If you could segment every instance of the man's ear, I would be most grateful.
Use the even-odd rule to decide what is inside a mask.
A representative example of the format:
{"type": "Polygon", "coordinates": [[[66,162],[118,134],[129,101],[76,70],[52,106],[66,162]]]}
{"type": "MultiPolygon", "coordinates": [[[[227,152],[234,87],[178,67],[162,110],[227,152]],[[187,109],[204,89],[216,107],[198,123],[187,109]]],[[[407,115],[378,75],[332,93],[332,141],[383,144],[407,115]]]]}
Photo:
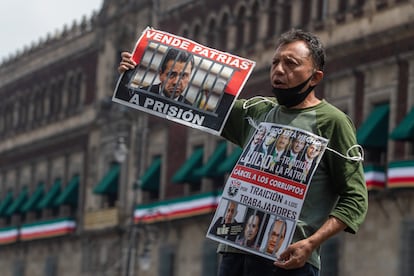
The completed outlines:
{"type": "Polygon", "coordinates": [[[323,71],[319,70],[315,71],[311,79],[310,84],[312,86],[314,86],[318,85],[320,81],[322,81],[324,75],[323,71]]]}

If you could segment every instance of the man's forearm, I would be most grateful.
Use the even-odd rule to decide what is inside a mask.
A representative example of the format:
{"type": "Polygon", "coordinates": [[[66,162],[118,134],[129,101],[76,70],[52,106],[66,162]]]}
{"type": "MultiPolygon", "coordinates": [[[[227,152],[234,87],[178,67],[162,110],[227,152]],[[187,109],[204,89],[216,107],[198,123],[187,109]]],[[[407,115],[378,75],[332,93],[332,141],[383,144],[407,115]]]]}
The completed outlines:
{"type": "Polygon", "coordinates": [[[310,243],[313,245],[313,249],[318,247],[325,241],[336,234],[342,231],[347,227],[345,223],[342,222],[342,221],[335,217],[332,216],[328,218],[328,219],[313,235],[308,238],[310,243]]]}

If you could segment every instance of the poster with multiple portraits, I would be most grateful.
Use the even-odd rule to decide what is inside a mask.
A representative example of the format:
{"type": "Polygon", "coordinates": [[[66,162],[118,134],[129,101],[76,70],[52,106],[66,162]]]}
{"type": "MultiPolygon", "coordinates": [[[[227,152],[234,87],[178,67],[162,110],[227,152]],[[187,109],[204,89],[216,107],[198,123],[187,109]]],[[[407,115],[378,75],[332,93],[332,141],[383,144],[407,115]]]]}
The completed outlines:
{"type": "Polygon", "coordinates": [[[306,194],[312,177],[320,161],[328,143],[327,139],[301,129],[270,123],[260,123],[254,134],[240,156],[227,181],[218,207],[207,233],[208,238],[224,243],[236,248],[274,260],[291,242],[306,194]]]}
{"type": "Polygon", "coordinates": [[[121,75],[117,83],[112,99],[115,102],[164,118],[217,135],[221,133],[232,106],[245,84],[255,65],[253,61],[224,52],[204,46],[189,39],[151,28],[146,28],[138,40],[132,54],[132,59],[138,65],[132,70],[128,70],[121,75]]]}

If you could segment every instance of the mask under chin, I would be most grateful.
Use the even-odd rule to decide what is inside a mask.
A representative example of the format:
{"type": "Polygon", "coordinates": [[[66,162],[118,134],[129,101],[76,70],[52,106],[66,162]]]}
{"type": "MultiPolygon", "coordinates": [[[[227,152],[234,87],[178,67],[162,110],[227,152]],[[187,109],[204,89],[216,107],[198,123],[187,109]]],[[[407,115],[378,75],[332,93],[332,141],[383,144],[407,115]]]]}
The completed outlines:
{"type": "Polygon", "coordinates": [[[309,78],[302,83],[294,87],[290,88],[282,89],[284,88],[272,88],[272,93],[276,96],[277,100],[280,105],[283,105],[289,108],[297,105],[304,101],[305,99],[314,88],[316,86],[309,86],[305,91],[301,92],[304,87],[305,87],[312,77],[311,75],[309,78]]]}
{"type": "Polygon", "coordinates": [[[274,93],[279,104],[285,106],[289,108],[297,105],[304,101],[309,94],[314,88],[314,86],[309,86],[304,92],[300,93],[293,93],[285,91],[280,91],[282,90],[273,88],[272,92],[274,93]]]}

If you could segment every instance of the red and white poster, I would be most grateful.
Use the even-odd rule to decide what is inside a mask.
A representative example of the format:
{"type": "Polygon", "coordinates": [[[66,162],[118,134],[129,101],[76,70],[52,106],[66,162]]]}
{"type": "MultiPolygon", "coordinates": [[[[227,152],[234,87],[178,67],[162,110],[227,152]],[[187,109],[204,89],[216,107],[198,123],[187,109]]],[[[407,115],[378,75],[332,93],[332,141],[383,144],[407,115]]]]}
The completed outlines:
{"type": "Polygon", "coordinates": [[[291,243],[296,226],[310,181],[328,144],[328,140],[303,130],[287,126],[269,123],[261,123],[245,148],[227,180],[219,205],[207,233],[208,238],[224,243],[236,248],[274,260],[291,243]]]}
{"type": "Polygon", "coordinates": [[[121,75],[116,86],[112,101],[161,117],[217,135],[221,133],[234,101],[240,93],[255,65],[253,61],[211,48],[202,45],[186,38],[151,28],[147,28],[137,42],[134,49],[132,58],[137,64],[135,69],[127,71],[121,75]]]}

